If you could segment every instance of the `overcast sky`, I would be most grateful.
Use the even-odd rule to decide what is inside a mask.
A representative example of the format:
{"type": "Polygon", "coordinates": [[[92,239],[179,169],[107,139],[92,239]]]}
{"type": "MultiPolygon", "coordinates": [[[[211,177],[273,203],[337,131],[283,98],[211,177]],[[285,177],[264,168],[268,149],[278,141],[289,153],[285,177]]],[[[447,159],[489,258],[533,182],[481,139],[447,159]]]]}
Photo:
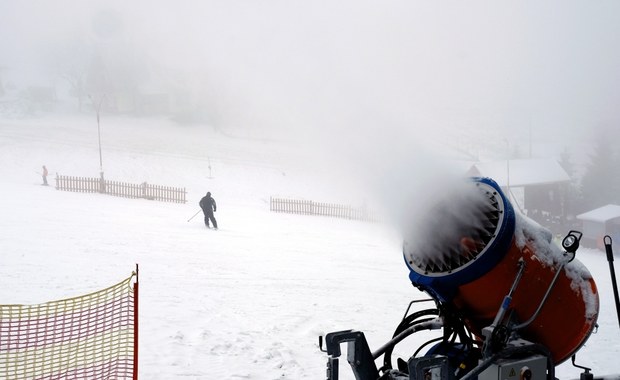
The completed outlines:
{"type": "Polygon", "coordinates": [[[427,128],[457,130],[461,133],[482,128],[498,131],[532,130],[537,134],[618,124],[620,85],[620,2],[616,1],[378,1],[257,1],[162,1],[0,0],[0,62],[4,79],[18,72],[34,77],[41,75],[45,55],[63,40],[80,36],[88,40],[101,33],[101,19],[116,22],[115,32],[145,53],[150,61],[191,74],[197,84],[208,87],[213,109],[217,108],[225,123],[279,126],[321,126],[320,132],[341,130],[367,133],[405,130],[420,133],[427,128]]]}

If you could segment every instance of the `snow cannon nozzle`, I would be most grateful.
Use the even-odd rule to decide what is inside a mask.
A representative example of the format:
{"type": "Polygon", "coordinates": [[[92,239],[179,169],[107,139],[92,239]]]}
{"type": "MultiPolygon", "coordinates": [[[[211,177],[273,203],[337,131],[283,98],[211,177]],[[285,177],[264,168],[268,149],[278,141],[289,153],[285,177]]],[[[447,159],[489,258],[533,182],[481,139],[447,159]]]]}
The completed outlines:
{"type": "Polygon", "coordinates": [[[404,257],[410,269],[410,278],[414,284],[427,291],[441,301],[449,301],[454,295],[459,286],[481,277],[499,262],[511,245],[515,227],[515,216],[513,208],[496,182],[489,178],[480,178],[476,177],[453,190],[449,191],[430,208],[425,216],[404,244],[404,257]]]}

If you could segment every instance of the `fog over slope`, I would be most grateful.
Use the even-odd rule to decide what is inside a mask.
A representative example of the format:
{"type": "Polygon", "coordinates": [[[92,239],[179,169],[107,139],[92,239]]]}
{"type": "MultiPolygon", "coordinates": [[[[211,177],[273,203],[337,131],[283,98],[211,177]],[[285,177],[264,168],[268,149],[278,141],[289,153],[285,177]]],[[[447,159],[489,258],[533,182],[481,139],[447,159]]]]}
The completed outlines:
{"type": "Polygon", "coordinates": [[[144,87],[182,76],[184,85],[202,94],[211,121],[224,127],[267,128],[296,136],[346,139],[352,134],[368,134],[372,140],[387,130],[416,135],[438,129],[460,135],[462,139],[480,139],[479,131],[494,139],[527,140],[529,132],[542,139],[561,133],[583,135],[588,128],[619,121],[615,108],[619,85],[619,4],[613,1],[586,3],[576,1],[466,2],[451,1],[440,5],[426,2],[328,1],[184,1],[61,1],[47,2],[30,0],[0,3],[0,62],[3,84],[42,81],[63,85],[54,67],[80,58],[79,49],[90,49],[123,59],[133,56],[132,77],[145,75],[144,87]]]}
{"type": "MultiPolygon", "coordinates": [[[[136,113],[135,108],[113,110],[108,101],[121,91],[126,104],[140,94],[177,94],[176,99],[193,99],[183,117],[229,135],[289,141],[294,140],[314,152],[307,160],[348,173],[359,169],[369,182],[390,178],[404,180],[429,163],[428,154],[451,149],[451,158],[466,160],[506,159],[510,156],[556,158],[567,148],[581,172],[597,135],[603,134],[609,141],[620,119],[616,105],[620,90],[620,54],[617,50],[620,34],[620,4],[612,0],[586,4],[578,1],[447,2],[440,4],[396,0],[388,3],[373,1],[180,1],[88,1],[62,0],[51,2],[30,0],[0,3],[0,114],[11,102],[33,89],[53,89],[57,108],[70,113],[92,114],[100,101],[103,118],[119,113],[136,113]]],[[[138,115],[163,113],[154,106],[138,115]]]]}

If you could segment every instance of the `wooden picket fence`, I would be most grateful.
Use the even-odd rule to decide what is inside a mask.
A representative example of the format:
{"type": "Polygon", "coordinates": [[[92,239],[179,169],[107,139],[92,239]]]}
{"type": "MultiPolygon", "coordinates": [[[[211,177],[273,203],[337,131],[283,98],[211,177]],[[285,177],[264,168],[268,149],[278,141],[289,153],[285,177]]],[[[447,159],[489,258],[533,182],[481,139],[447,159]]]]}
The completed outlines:
{"type": "Polygon", "coordinates": [[[115,196],[130,198],[141,198],[160,201],[182,203],[186,203],[186,192],[185,188],[171,187],[148,184],[145,182],[141,184],[135,184],[116,181],[105,180],[101,178],[91,177],[80,177],[60,175],[56,174],[56,189],[65,191],[95,193],[103,193],[115,196]]]}
{"type": "Polygon", "coordinates": [[[270,197],[270,211],[275,212],[287,213],[305,215],[314,215],[340,218],[373,222],[379,222],[378,215],[364,207],[353,207],[349,205],[336,204],[332,203],[315,202],[310,200],[306,200],[270,197]]]}

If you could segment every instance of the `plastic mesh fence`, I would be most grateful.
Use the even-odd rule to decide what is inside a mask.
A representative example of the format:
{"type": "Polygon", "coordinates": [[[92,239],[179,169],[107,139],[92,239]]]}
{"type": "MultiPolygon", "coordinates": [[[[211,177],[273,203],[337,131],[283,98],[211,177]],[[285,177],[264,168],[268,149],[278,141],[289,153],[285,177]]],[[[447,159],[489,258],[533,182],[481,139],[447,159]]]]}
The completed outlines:
{"type": "Polygon", "coordinates": [[[137,371],[133,371],[137,363],[137,351],[134,345],[137,335],[137,282],[132,283],[135,273],[127,279],[109,288],[83,296],[36,305],[0,305],[0,379],[23,380],[27,379],[46,380],[75,379],[137,379],[137,371]]]}

